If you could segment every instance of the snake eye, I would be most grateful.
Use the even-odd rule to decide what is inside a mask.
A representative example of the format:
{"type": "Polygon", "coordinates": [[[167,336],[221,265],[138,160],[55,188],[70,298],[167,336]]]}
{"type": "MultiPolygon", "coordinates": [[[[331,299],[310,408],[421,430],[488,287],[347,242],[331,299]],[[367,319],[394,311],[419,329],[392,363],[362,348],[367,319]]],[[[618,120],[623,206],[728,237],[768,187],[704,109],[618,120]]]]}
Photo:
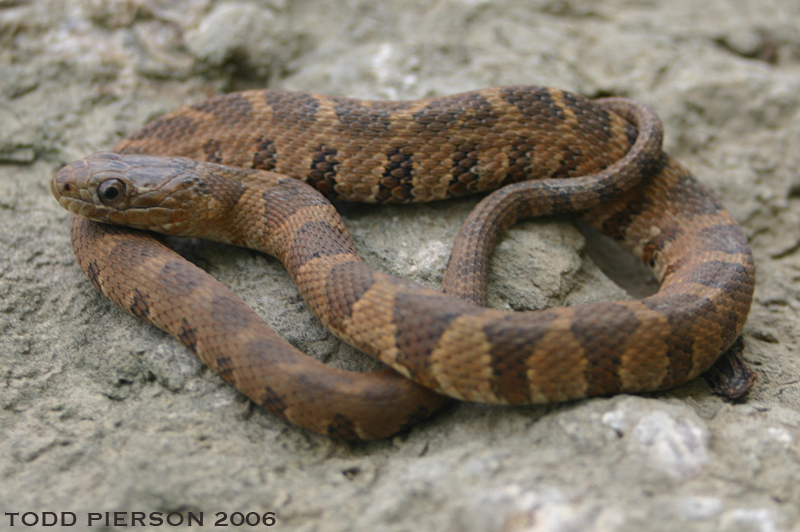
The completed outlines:
{"type": "Polygon", "coordinates": [[[124,196],[125,190],[125,186],[124,182],[118,179],[108,179],[100,184],[98,188],[98,196],[103,204],[111,206],[119,202],[124,196]]]}

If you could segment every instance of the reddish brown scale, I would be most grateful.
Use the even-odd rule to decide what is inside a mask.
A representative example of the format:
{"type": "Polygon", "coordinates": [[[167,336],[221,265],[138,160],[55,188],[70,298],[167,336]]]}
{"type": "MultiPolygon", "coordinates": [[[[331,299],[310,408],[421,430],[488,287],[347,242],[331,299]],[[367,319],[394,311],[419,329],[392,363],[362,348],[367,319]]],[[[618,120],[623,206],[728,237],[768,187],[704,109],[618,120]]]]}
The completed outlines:
{"type": "MultiPolygon", "coordinates": [[[[185,228],[177,210],[160,229],[169,232],[210,231],[211,237],[260,248],[283,260],[313,312],[337,335],[427,387],[460,399],[517,404],[550,402],[611,393],[656,390],[682,383],[705,371],[740,334],[752,299],[754,268],[746,238],[728,212],[678,164],[660,151],[661,129],[651,110],[618,98],[593,102],[552,88],[505,87],[415,102],[371,102],[280,91],[254,91],[218,97],[160,118],[118,145],[117,151],[218,160],[227,165],[275,169],[307,182],[325,193],[349,200],[388,202],[427,201],[510,185],[486,197],[462,226],[443,283],[447,295],[369,269],[360,260],[342,222],[331,205],[307,186],[276,174],[242,170],[237,183],[212,188],[213,184],[240,171],[173,158],[155,165],[176,173],[160,190],[162,211],[173,205],[168,189],[185,196],[209,188],[215,189],[192,203],[203,219],[198,228],[185,228]],[[474,306],[485,304],[487,258],[500,234],[519,219],[554,212],[579,212],[592,225],[616,239],[651,266],[663,283],[658,293],[642,300],[603,303],[533,312],[510,313],[474,306]],[[193,185],[181,188],[183,171],[193,185]]],[[[221,285],[144,234],[73,218],[73,243],[80,265],[98,289],[125,309],[173,334],[240,390],[272,412],[308,428],[340,438],[379,438],[426,418],[444,399],[389,372],[352,375],[327,368],[296,351],[221,285]]],[[[61,170],[52,183],[53,191],[65,207],[84,216],[125,218],[104,206],[92,207],[77,203],[79,181],[90,183],[82,196],[98,198],[92,167],[149,178],[151,170],[137,169],[146,159],[99,155],[61,170]]]]}

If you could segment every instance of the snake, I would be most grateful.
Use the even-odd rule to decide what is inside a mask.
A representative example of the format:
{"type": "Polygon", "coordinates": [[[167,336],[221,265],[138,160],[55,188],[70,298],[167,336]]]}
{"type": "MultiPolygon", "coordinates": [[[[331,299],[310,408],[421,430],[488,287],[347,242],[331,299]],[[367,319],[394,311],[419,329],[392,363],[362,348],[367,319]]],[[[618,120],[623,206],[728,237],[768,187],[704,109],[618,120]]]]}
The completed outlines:
{"type": "Polygon", "coordinates": [[[295,424],[335,438],[361,440],[387,437],[427,419],[450,399],[512,405],[561,402],[595,396],[662,390],[687,382],[710,368],[739,338],[752,302],[755,279],[753,258],[745,232],[715,196],[662,149],[663,126],[651,107],[622,98],[592,99],[551,87],[507,86],[410,101],[374,101],[270,89],[225,94],[169,112],[120,141],[111,151],[98,153],[64,166],[51,180],[51,191],[71,216],[71,239],[78,263],[95,288],[129,313],[168,332],[259,406],[295,424]],[[652,270],[660,284],[657,292],[645,298],[514,312],[485,307],[489,257],[501,234],[520,219],[568,211],[615,240],[652,270]],[[177,254],[150,231],[180,236],[202,237],[261,250],[284,263],[310,309],[334,335],[384,362],[387,370],[350,373],[318,362],[285,340],[223,284],[177,254]],[[424,202],[487,193],[458,232],[440,291],[372,269],[360,259],[348,231],[330,200],[374,203],[424,202]]]}

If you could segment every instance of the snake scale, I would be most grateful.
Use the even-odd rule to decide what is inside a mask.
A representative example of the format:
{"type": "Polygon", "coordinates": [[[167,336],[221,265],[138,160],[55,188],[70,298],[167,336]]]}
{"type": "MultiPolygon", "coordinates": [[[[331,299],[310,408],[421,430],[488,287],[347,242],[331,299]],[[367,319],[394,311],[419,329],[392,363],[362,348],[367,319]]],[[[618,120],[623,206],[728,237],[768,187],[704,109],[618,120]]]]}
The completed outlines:
{"type": "Polygon", "coordinates": [[[52,180],[52,192],[71,213],[73,247],[80,266],[97,289],[127,311],[175,336],[224,378],[268,411],[305,427],[340,439],[382,438],[426,418],[450,397],[464,400],[508,404],[549,403],[605,394],[659,390],[683,383],[706,371],[739,337],[751,304],[755,276],[751,250],[742,229],[714,196],[661,149],[661,124],[648,107],[621,99],[591,100],[553,88],[513,85],[415,101],[377,102],[278,90],[258,90],[224,95],[168,113],[120,142],[111,153],[97,154],[62,168],[52,180]],[[653,269],[661,285],[657,293],[641,300],[597,303],[539,311],[505,312],[484,307],[488,258],[501,232],[519,219],[557,212],[576,212],[592,226],[615,239],[653,269]],[[209,238],[260,249],[282,260],[312,311],[335,335],[383,361],[394,370],[352,374],[323,365],[295,349],[220,283],[170,250],[150,233],[138,229],[209,238]],[[325,197],[377,203],[430,201],[494,190],[463,223],[440,292],[369,269],[360,259],[341,219],[325,197]]]}

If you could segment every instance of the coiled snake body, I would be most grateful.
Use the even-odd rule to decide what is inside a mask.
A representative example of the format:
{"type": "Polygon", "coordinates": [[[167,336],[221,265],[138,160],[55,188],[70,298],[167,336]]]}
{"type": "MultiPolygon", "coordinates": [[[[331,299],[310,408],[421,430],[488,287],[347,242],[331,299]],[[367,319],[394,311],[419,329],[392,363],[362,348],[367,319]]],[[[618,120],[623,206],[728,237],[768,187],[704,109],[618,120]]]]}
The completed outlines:
{"type": "Polygon", "coordinates": [[[445,401],[440,394],[471,401],[518,404],[553,402],[612,393],[657,390],[688,381],[709,368],[738,338],[751,304],[755,271],[747,239],[729,212],[679,164],[661,151],[661,125],[650,109],[619,98],[593,101],[555,89],[538,87],[500,87],[440,98],[403,102],[372,102],[268,89],[225,95],[169,113],[119,143],[113,153],[97,154],[63,168],[53,179],[52,192],[72,214],[72,241],[79,264],[98,290],[129,312],[171,333],[256,403],[300,425],[340,438],[363,439],[387,436],[426,417],[445,401]],[[487,258],[501,232],[522,217],[577,210],[588,223],[617,240],[652,268],[661,283],[658,293],[644,299],[517,313],[484,308],[487,258]],[[146,232],[94,222],[103,221],[173,234],[206,237],[261,249],[281,259],[312,310],[338,337],[379,358],[410,381],[389,370],[356,375],[328,367],[298,352],[221,284],[174,253],[146,232]],[[341,219],[322,194],[346,200],[377,202],[429,201],[495,189],[469,217],[460,231],[440,292],[369,269],[359,258],[341,219]]]}

